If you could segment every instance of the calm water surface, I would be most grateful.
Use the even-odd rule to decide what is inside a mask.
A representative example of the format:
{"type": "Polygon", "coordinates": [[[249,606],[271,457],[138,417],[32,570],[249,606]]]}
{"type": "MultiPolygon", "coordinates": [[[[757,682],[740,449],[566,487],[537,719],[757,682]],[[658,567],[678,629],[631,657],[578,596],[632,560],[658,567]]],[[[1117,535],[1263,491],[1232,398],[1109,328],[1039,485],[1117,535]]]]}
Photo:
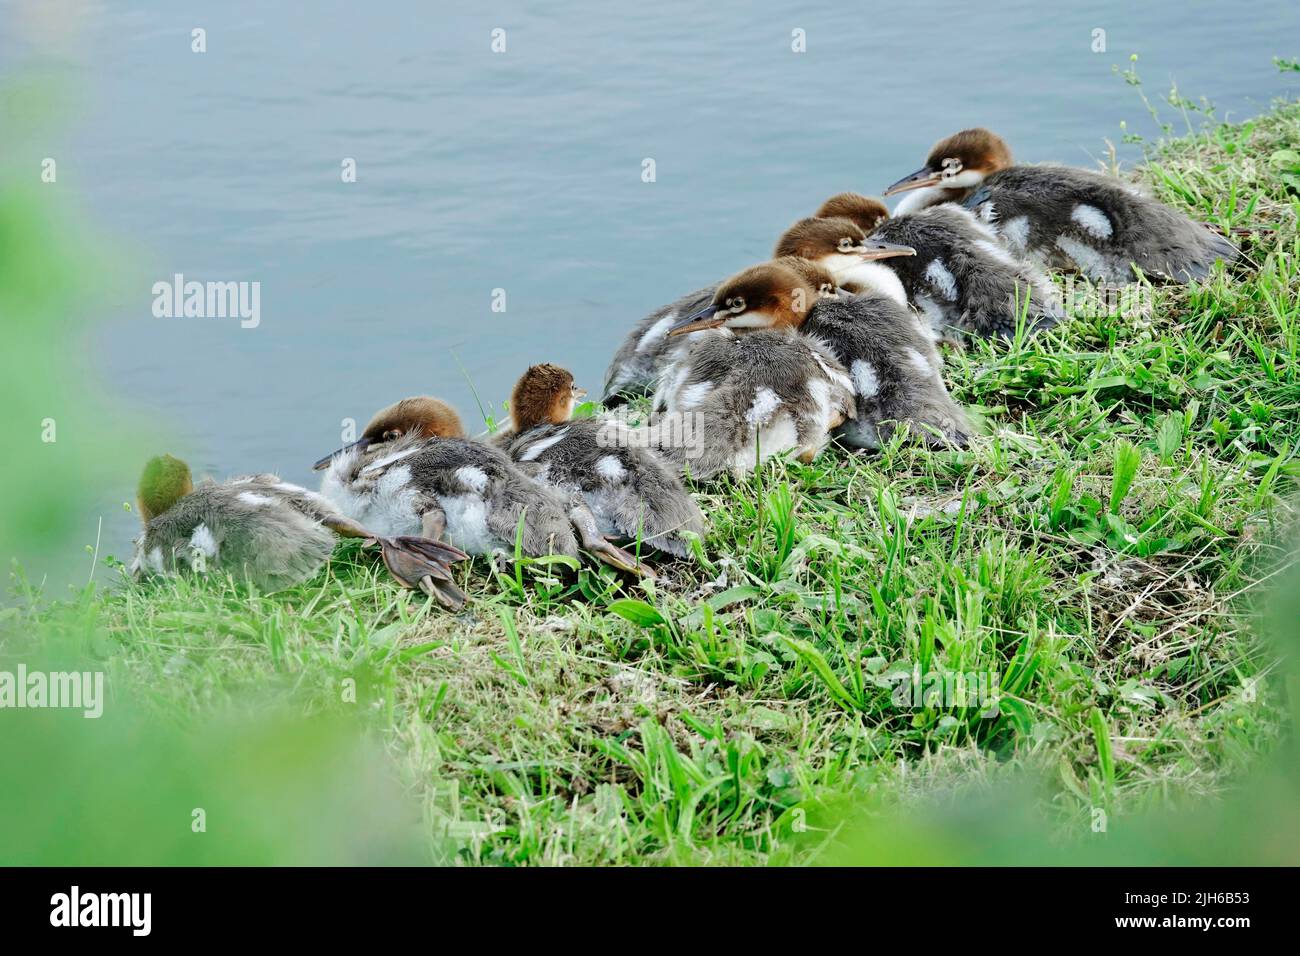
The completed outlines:
{"type": "MultiPolygon", "coordinates": [[[[1125,119],[1135,132],[1156,133],[1135,92],[1111,72],[1133,53],[1153,99],[1175,79],[1184,95],[1209,97],[1228,115],[1243,119],[1299,85],[1270,59],[1300,53],[1300,7],[1292,0],[1249,3],[923,4],[740,5],[731,13],[696,3],[479,5],[418,2],[281,4],[54,3],[76,11],[76,38],[57,56],[79,100],[59,151],[60,182],[75,188],[97,229],[117,239],[134,272],[124,291],[94,304],[100,323],[83,359],[125,402],[157,422],[157,447],[140,447],[121,483],[85,506],[88,541],[103,513],[106,550],[122,555],[135,528],[119,504],[131,497],[138,460],[165,447],[187,455],[198,473],[275,470],[290,480],[315,484],[308,463],[340,444],[340,423],[409,393],[434,393],[455,403],[472,429],[482,427],[478,403],[497,410],[522,368],[536,361],[562,362],[594,393],[621,335],[635,319],[675,296],[766,257],[779,231],[835,190],[874,192],[917,166],[934,139],[968,125],[988,125],[1008,137],[1020,159],[1094,164],[1125,119]],[[261,325],[246,330],[234,319],[154,319],[151,286],[177,273],[192,279],[260,282],[261,325]],[[191,53],[190,30],[206,28],[208,52],[191,53]],[[358,182],[341,182],[341,161],[356,159],[358,182]],[[791,30],[805,30],[807,53],[791,52],[791,30]],[[492,29],[505,29],[506,53],[490,51],[492,29]],[[1107,52],[1092,53],[1093,29],[1105,29],[1107,52]],[[494,289],[506,290],[506,312],[491,311],[494,289]],[[656,164],[656,182],[641,181],[646,157],[656,164]]],[[[18,71],[51,55],[25,31],[3,26],[16,4],[0,3],[0,72],[18,71]]]]}

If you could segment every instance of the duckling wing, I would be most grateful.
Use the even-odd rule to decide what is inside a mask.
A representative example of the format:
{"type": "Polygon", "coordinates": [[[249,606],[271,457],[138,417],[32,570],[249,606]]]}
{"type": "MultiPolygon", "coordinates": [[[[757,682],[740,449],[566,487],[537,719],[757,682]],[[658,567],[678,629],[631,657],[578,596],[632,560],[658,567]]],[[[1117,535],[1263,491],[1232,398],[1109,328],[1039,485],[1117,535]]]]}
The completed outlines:
{"type": "Polygon", "coordinates": [[[818,339],[846,366],[855,389],[856,420],[845,422],[835,434],[850,447],[873,448],[886,440],[900,421],[928,427],[916,430],[927,436],[935,429],[945,440],[964,445],[970,430],[965,415],[951,398],[941,377],[942,359],[930,338],[926,336],[906,309],[879,295],[819,301],[804,326],[804,334],[818,339]]]}
{"type": "Polygon", "coordinates": [[[644,446],[641,433],[614,419],[581,419],[562,426],[544,425],[525,434],[512,447],[512,455],[538,467],[537,476],[566,493],[576,492],[583,498],[602,532],[645,543],[678,556],[685,556],[689,549],[679,532],[690,531],[703,535],[704,519],[693,499],[659,456],[644,446]]]}
{"type": "MultiPolygon", "coordinates": [[[[1098,281],[1126,282],[1134,278],[1131,267],[1136,264],[1145,274],[1181,281],[1204,278],[1217,259],[1233,261],[1240,253],[1229,240],[1115,177],[1069,166],[1024,166],[1003,171],[986,180],[984,204],[998,211],[999,219],[1028,217],[1031,243],[1048,262],[1075,269],[1098,281]]],[[[1007,235],[1006,224],[998,232],[1007,235]]]]}
{"type": "Polygon", "coordinates": [[[890,240],[914,246],[918,255],[897,260],[912,302],[939,337],[996,336],[1013,337],[1022,312],[1030,331],[1052,326],[1063,317],[1063,308],[1056,288],[1039,268],[1013,255],[999,242],[996,234],[967,209],[947,203],[887,222],[890,240]]]}
{"type": "Polygon", "coordinates": [[[667,333],[673,324],[707,306],[717,287],[717,283],[690,293],[644,317],[630,331],[616,352],[606,373],[602,401],[609,408],[623,403],[629,398],[648,394],[653,388],[659,373],[668,359],[684,342],[681,338],[668,338],[667,333]]]}
{"type": "Polygon", "coordinates": [[[577,555],[578,550],[563,499],[552,490],[523,474],[505,453],[495,447],[468,439],[447,439],[435,441],[411,461],[411,477],[418,488],[433,496],[446,514],[448,540],[473,554],[487,554],[494,550],[514,551],[516,536],[521,533],[523,552],[531,557],[552,554],[577,555]]]}
{"type": "Polygon", "coordinates": [[[775,331],[757,331],[738,336],[718,334],[694,344],[680,365],[669,370],[657,398],[665,412],[650,428],[653,444],[668,461],[703,479],[728,469],[743,474],[759,460],[794,450],[812,456],[824,445],[830,428],[853,413],[852,385],[835,357],[800,335],[775,331]]]}

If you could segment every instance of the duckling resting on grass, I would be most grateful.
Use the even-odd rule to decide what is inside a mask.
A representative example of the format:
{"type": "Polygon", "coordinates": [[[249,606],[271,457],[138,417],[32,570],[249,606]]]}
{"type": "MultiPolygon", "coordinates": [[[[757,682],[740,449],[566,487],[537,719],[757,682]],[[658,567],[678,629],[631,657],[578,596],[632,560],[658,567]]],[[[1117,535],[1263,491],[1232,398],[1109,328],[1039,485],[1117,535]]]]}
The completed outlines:
{"type": "MultiPolygon", "coordinates": [[[[834,296],[824,292],[835,281],[823,264],[840,262],[842,248],[857,241],[861,227],[843,218],[814,218],[797,221],[778,242],[776,252],[786,256],[773,262],[804,263],[796,269],[810,286],[823,292],[800,327],[800,333],[824,346],[847,369],[854,386],[856,414],[835,430],[836,439],[852,448],[877,448],[903,420],[922,426],[914,430],[930,444],[966,445],[971,429],[963,410],[952,400],[941,377],[943,363],[931,337],[914,312],[906,306],[894,281],[878,282],[879,271],[858,270],[834,296]]],[[[907,261],[907,256],[895,256],[890,261],[907,261]]]]}
{"type": "Polygon", "coordinates": [[[673,464],[704,480],[727,470],[738,477],[772,456],[792,453],[809,462],[827,445],[830,431],[854,413],[852,385],[845,370],[826,348],[796,332],[819,293],[788,265],[770,263],[743,271],[722,284],[709,305],[675,325],[667,334],[674,336],[710,329],[718,331],[697,337],[664,373],[653,402],[659,419],[646,427],[649,441],[673,464]]]}
{"type": "Polygon", "coordinates": [[[816,216],[848,218],[877,238],[914,247],[916,256],[892,259],[889,264],[901,280],[910,301],[926,319],[933,336],[962,342],[967,336],[1013,338],[1022,312],[1026,331],[1032,332],[1053,326],[1065,316],[1060,294],[1041,269],[1008,253],[991,230],[967,210],[947,203],[890,219],[882,202],[854,193],[840,193],[823,202],[816,216]]]}
{"type": "Polygon", "coordinates": [[[532,557],[555,555],[579,557],[578,531],[583,547],[602,560],[622,570],[641,574],[645,570],[633,557],[605,540],[598,532],[596,522],[582,501],[567,501],[554,490],[524,474],[500,449],[468,438],[455,411],[438,399],[422,396],[405,399],[376,413],[359,440],[316,462],[315,469],[326,469],[320,491],[343,512],[385,533],[419,533],[436,538],[444,536],[471,554],[499,559],[514,554],[518,534],[523,554],[532,557]]]}
{"type": "Polygon", "coordinates": [[[1013,254],[1030,258],[1048,267],[1079,272],[1098,282],[1132,281],[1134,265],[1145,274],[1183,282],[1205,279],[1216,261],[1233,262],[1241,253],[1229,240],[1113,176],[1063,165],[1015,165],[1008,144],[988,129],[976,128],[955,133],[934,145],[921,168],[891,185],[883,195],[908,193],[895,210],[898,214],[938,203],[957,203],[972,211],[995,232],[1013,254]]]}
{"type": "Polygon", "coordinates": [[[609,419],[572,419],[574,404],[587,393],[575,385],[571,372],[552,364],[532,365],[517,382],[510,401],[512,429],[499,439],[513,460],[530,469],[536,479],[548,483],[567,495],[580,494],[594,517],[600,533],[625,541],[644,544],[677,557],[689,556],[690,547],[682,532],[704,533],[705,523],[702,513],[677,476],[620,421],[609,419]]]}
{"type": "Polygon", "coordinates": [[[448,565],[468,556],[457,548],[427,538],[378,534],[346,517],[320,495],[267,474],[236,477],[222,483],[206,481],[194,486],[189,466],[177,458],[165,454],[147,462],[138,489],[138,507],[145,528],[135,544],[135,554],[130,569],[135,576],[214,568],[226,570],[266,590],[277,590],[311,579],[329,558],[338,536],[368,539],[379,543],[385,564],[396,579],[406,587],[421,589],[452,609],[462,606],[466,596],[452,583],[448,565]]]}

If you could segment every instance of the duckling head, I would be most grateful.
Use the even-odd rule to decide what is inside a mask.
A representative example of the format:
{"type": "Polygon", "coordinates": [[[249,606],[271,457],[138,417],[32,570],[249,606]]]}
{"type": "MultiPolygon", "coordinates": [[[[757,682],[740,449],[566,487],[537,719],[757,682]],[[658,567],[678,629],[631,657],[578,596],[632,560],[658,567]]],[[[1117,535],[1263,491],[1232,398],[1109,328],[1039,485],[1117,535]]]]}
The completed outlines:
{"type": "Polygon", "coordinates": [[[771,261],[746,269],[720,284],[710,305],[670,327],[667,335],[674,336],[705,329],[724,327],[735,330],[746,330],[780,328],[796,328],[801,325],[818,297],[818,292],[799,272],[780,262],[771,261]]]}
{"type": "Polygon", "coordinates": [[[827,298],[836,296],[838,286],[835,278],[829,270],[819,263],[796,256],[781,256],[772,261],[790,268],[801,276],[816,292],[819,298],[827,298]]]}
{"type": "Polygon", "coordinates": [[[827,199],[815,213],[817,218],[845,218],[855,223],[868,235],[890,217],[886,206],[878,200],[853,192],[842,192],[827,199]]]}
{"type": "Polygon", "coordinates": [[[899,256],[912,256],[917,253],[912,247],[886,242],[868,237],[862,228],[851,220],[840,217],[825,218],[809,217],[794,223],[778,241],[774,255],[778,257],[795,256],[806,259],[829,271],[837,283],[843,285],[860,272],[862,263],[899,256]]]}
{"type": "Polygon", "coordinates": [[[192,492],[193,482],[190,467],[183,461],[167,453],[150,459],[146,464],[139,482],[137,494],[138,510],[143,523],[147,524],[155,517],[166,512],[179,500],[192,492]]]}
{"type": "Polygon", "coordinates": [[[561,424],[569,420],[577,403],[587,394],[586,390],[576,385],[572,374],[567,370],[552,364],[540,364],[529,367],[514,386],[510,401],[510,411],[513,427],[519,433],[544,423],[561,424]]]}
{"type": "Polygon", "coordinates": [[[363,452],[371,447],[412,434],[425,438],[460,438],[465,436],[464,428],[456,412],[446,402],[427,396],[417,396],[404,399],[377,412],[369,422],[358,440],[318,460],[313,466],[314,470],[325,469],[336,456],[354,452],[363,452]]]}
{"type": "Polygon", "coordinates": [[[961,131],[936,143],[923,166],[915,172],[895,182],[882,194],[887,197],[899,193],[921,189],[940,189],[965,190],[975,186],[987,176],[1013,165],[1011,152],[1005,141],[988,129],[975,128],[961,131]]]}

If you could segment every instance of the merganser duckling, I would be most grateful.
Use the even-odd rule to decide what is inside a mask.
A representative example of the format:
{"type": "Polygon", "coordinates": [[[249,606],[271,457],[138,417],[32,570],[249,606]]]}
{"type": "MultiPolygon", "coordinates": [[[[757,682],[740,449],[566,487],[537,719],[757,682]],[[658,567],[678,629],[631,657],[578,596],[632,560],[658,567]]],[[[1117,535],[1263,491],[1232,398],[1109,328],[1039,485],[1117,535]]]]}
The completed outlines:
{"type": "Polygon", "coordinates": [[[423,590],[450,608],[460,608],[466,597],[452,581],[448,564],[467,558],[465,552],[436,540],[410,536],[387,536],[375,532],[346,517],[320,495],[267,474],[237,477],[221,483],[206,480],[195,487],[189,466],[171,455],[153,457],[145,466],[138,489],[138,508],[145,528],[137,540],[130,570],[137,577],[211,568],[224,569],[266,590],[276,590],[310,580],[330,557],[337,536],[361,538],[379,542],[385,564],[396,579],[406,587],[423,590]]]}
{"type": "Polygon", "coordinates": [[[1132,265],[1146,274],[1182,281],[1205,278],[1216,260],[1233,261],[1240,253],[1230,241],[1122,181],[1100,173],[1061,165],[1014,165],[1009,147],[999,136],[984,128],[964,130],[936,143],[922,168],[893,184],[883,195],[910,192],[896,209],[896,215],[936,203],[957,203],[971,210],[993,229],[1013,254],[1030,257],[1046,267],[1079,272],[1096,281],[1123,282],[1133,279],[1132,265]]]}
{"type": "Polygon", "coordinates": [[[849,218],[875,237],[916,248],[917,256],[891,260],[890,265],[901,280],[911,303],[926,319],[934,338],[961,341],[967,336],[1014,338],[1018,318],[1024,314],[1026,330],[1036,331],[1055,325],[1065,316],[1060,294],[1047,276],[1037,267],[1012,257],[989,228],[961,206],[939,205],[890,219],[882,202],[852,192],[838,194],[823,202],[816,216],[849,218]]]}
{"type": "MultiPolygon", "coordinates": [[[[690,293],[646,316],[633,327],[615,354],[606,373],[602,402],[607,408],[619,405],[631,398],[650,393],[655,388],[663,369],[675,359],[694,336],[668,336],[668,331],[685,317],[692,316],[711,304],[720,282],[690,293]]],[[[873,270],[871,263],[874,259],[909,253],[877,240],[868,240],[866,235],[835,264],[836,268],[850,270],[853,265],[869,272],[873,270]]],[[[875,270],[885,272],[884,267],[876,266],[875,270]]]]}
{"type": "Polygon", "coordinates": [[[642,543],[676,557],[689,557],[691,547],[682,532],[705,533],[705,519],[693,498],[654,452],[641,446],[623,422],[601,418],[571,419],[575,403],[586,395],[568,370],[549,364],[531,366],[517,382],[510,400],[511,429],[500,438],[508,454],[518,463],[537,469],[533,476],[567,494],[578,494],[584,499],[602,535],[612,535],[624,541],[642,543]]]}
{"type": "Polygon", "coordinates": [[[602,560],[631,573],[645,573],[636,560],[596,533],[596,523],[582,502],[567,502],[551,488],[528,477],[499,449],[467,437],[457,413],[441,400],[423,396],[406,398],[378,412],[363,431],[361,438],[315,463],[316,470],[325,469],[320,492],[346,514],[384,533],[423,533],[425,537],[446,538],[470,554],[498,559],[514,554],[517,533],[523,553],[531,558],[551,555],[580,556],[576,528],[585,547],[602,560]]]}
{"type": "Polygon", "coordinates": [[[691,422],[691,435],[674,428],[677,441],[663,442],[656,433],[666,422],[648,425],[650,437],[666,458],[703,480],[727,470],[739,477],[767,458],[792,452],[805,462],[811,461],[826,446],[831,431],[854,413],[852,382],[835,357],[820,344],[795,333],[818,298],[818,292],[794,270],[782,264],[768,263],[743,271],[720,285],[710,304],[678,322],[667,334],[672,337],[713,328],[719,330],[697,337],[666,371],[654,398],[655,410],[670,416],[666,423],[691,422]]]}
{"type": "MultiPolygon", "coordinates": [[[[965,415],[950,396],[941,377],[943,362],[928,331],[900,297],[895,282],[876,283],[876,273],[858,274],[839,295],[820,298],[802,324],[799,332],[827,348],[849,372],[855,390],[855,416],[841,425],[834,435],[840,442],[854,448],[876,448],[890,436],[900,422],[909,421],[923,426],[914,430],[932,444],[949,443],[964,447],[972,430],[965,415]]],[[[845,218],[815,218],[798,222],[778,241],[777,252],[795,249],[809,263],[835,263],[838,250],[861,230],[845,218]]],[[[816,282],[816,277],[805,272],[805,281],[816,282]]],[[[903,262],[907,257],[897,256],[892,261],[903,262]]]]}

